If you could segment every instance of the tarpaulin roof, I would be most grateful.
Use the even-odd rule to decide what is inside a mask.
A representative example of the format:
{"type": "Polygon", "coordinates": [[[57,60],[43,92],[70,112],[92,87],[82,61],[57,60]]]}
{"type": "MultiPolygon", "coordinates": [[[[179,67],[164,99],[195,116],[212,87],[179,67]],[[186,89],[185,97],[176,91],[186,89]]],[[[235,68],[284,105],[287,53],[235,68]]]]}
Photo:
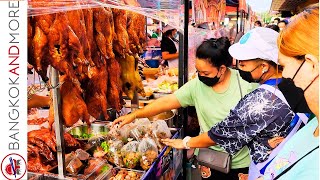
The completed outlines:
{"type": "Polygon", "coordinates": [[[108,7],[133,11],[146,16],[163,22],[172,26],[176,28],[181,32],[183,32],[184,12],[184,5],[181,5],[181,0],[117,0],[57,0],[53,1],[47,0],[28,0],[28,16],[35,16],[39,15],[56,13],[60,12],[80,9],[91,8],[104,7],[108,7]]]}
{"type": "Polygon", "coordinates": [[[306,2],[306,0],[273,0],[271,5],[271,9],[269,10],[274,11],[288,11],[295,10],[299,4],[304,3],[302,2],[306,2]]]}

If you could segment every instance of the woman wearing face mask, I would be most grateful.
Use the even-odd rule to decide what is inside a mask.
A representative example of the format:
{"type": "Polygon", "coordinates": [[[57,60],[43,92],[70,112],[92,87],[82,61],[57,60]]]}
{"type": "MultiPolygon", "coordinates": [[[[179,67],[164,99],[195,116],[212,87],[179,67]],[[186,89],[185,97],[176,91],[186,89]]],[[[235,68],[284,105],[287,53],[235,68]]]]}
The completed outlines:
{"type": "Polygon", "coordinates": [[[278,33],[272,29],[259,27],[250,31],[243,36],[238,43],[232,45],[229,49],[230,54],[235,58],[239,60],[239,72],[243,79],[252,82],[258,82],[261,84],[259,88],[246,95],[230,113],[225,119],[214,126],[208,132],[192,138],[188,137],[181,139],[172,140],[168,139],[163,140],[164,144],[177,148],[202,148],[214,145],[219,145],[226,151],[231,154],[235,154],[245,146],[249,147],[251,157],[252,161],[249,170],[249,180],[257,179],[263,173],[268,164],[281,149],[283,145],[298,129],[302,123],[300,117],[306,122],[309,118],[304,114],[296,116],[285,101],[285,99],[280,97],[282,94],[275,94],[277,84],[281,82],[282,75],[277,65],[278,61],[278,50],[276,44],[278,33]]]}
{"type": "Polygon", "coordinates": [[[258,179],[270,180],[273,179],[283,179],[287,180],[295,179],[304,180],[319,179],[319,127],[318,123],[319,117],[319,5],[309,7],[298,15],[280,34],[278,39],[279,55],[279,61],[283,68],[283,81],[277,86],[292,108],[294,112],[311,112],[316,115],[309,123],[295,134],[285,145],[268,167],[264,176],[258,179]]]}
{"type": "MultiPolygon", "coordinates": [[[[200,126],[201,132],[206,132],[213,126],[219,122],[227,116],[232,108],[237,104],[240,99],[255,88],[257,84],[251,84],[245,81],[241,78],[236,70],[228,68],[232,62],[232,58],[228,51],[230,44],[228,38],[224,37],[223,38],[206,40],[197,48],[195,62],[198,73],[198,78],[191,80],[173,94],[158,99],[144,108],[136,111],[128,115],[120,117],[114,121],[114,124],[121,122],[120,127],[131,122],[136,118],[149,117],[173,109],[190,106],[195,106],[200,126]]],[[[208,169],[207,171],[211,172],[211,177],[217,179],[227,179],[229,180],[238,179],[238,173],[247,173],[250,160],[247,147],[244,147],[232,156],[231,170],[229,174],[225,174],[208,169]]],[[[221,147],[217,146],[214,146],[210,148],[220,151],[222,151],[221,147]]],[[[204,172],[207,169],[203,168],[204,172]]]]}
{"type": "Polygon", "coordinates": [[[179,56],[178,51],[179,46],[176,39],[177,35],[177,30],[174,28],[168,25],[163,29],[163,35],[161,43],[162,59],[167,61],[169,66],[169,68],[178,68],[178,64],[179,60],[178,61],[179,56]]]}

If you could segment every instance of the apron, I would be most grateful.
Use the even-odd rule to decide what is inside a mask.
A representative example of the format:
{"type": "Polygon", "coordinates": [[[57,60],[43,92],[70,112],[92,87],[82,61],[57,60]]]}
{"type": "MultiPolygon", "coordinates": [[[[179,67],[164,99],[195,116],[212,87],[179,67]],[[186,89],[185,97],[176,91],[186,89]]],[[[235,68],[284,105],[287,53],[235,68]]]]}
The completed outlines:
{"type": "MultiPolygon", "coordinates": [[[[179,58],[175,58],[177,59],[167,60],[169,67],[170,68],[178,68],[179,64],[179,58]]],[[[179,51],[179,43],[174,41],[170,38],[169,38],[174,44],[177,50],[178,53],[179,51]]]]}

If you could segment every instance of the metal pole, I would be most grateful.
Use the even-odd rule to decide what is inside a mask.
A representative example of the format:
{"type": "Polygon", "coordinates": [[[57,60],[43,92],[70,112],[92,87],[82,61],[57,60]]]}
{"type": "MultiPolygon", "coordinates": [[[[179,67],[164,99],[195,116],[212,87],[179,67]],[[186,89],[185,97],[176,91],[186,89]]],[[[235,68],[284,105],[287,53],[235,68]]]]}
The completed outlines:
{"type": "MultiPolygon", "coordinates": [[[[178,46],[182,47],[183,51],[184,52],[179,52],[179,87],[183,86],[188,80],[188,35],[189,15],[189,0],[184,0],[184,35],[180,38],[180,45],[178,46]]],[[[180,107],[179,112],[179,119],[183,120],[182,127],[183,127],[181,133],[182,133],[182,137],[184,137],[185,132],[184,132],[187,127],[188,122],[187,113],[187,109],[185,108],[181,109],[180,107]]],[[[187,166],[187,150],[183,150],[183,179],[186,179],[187,177],[186,164],[187,166]]]]}
{"type": "Polygon", "coordinates": [[[236,21],[237,27],[237,35],[239,31],[239,23],[238,25],[239,20],[238,22],[239,16],[239,6],[237,6],[237,23],[236,21]]]}
{"type": "Polygon", "coordinates": [[[136,90],[133,97],[133,99],[131,101],[131,112],[135,112],[134,111],[139,109],[139,96],[136,90]]]}
{"type": "Polygon", "coordinates": [[[60,88],[56,86],[59,84],[59,78],[58,71],[52,67],[51,68],[51,78],[50,76],[52,88],[53,87],[57,87],[53,89],[52,90],[52,98],[54,110],[55,133],[56,135],[57,150],[58,170],[58,175],[59,179],[64,179],[66,173],[65,162],[65,153],[64,132],[62,118],[61,113],[60,88]]]}

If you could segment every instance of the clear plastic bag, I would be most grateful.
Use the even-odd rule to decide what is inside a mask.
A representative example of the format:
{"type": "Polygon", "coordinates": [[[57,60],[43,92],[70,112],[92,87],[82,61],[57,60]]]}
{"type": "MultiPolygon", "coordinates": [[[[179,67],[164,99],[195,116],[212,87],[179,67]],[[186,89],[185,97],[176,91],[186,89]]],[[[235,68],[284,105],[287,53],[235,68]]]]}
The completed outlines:
{"type": "Polygon", "coordinates": [[[152,133],[155,141],[157,145],[160,150],[164,147],[164,144],[161,143],[161,139],[171,138],[172,135],[168,126],[166,122],[162,120],[159,120],[152,123],[152,133]]]}
{"type": "Polygon", "coordinates": [[[121,152],[121,154],[123,158],[124,166],[131,169],[135,168],[138,165],[141,158],[141,154],[138,151],[139,142],[135,141],[133,141],[126,144],[126,145],[122,147],[121,152]]]}
{"type": "Polygon", "coordinates": [[[152,134],[151,128],[152,126],[149,120],[147,119],[139,119],[134,122],[135,126],[130,132],[130,136],[138,141],[140,141],[145,137],[147,137],[152,134]]]}
{"type": "Polygon", "coordinates": [[[119,167],[123,167],[123,161],[121,153],[121,149],[123,146],[124,145],[122,141],[120,140],[109,140],[108,143],[107,141],[109,149],[107,151],[107,160],[115,165],[119,167]]]}
{"type": "Polygon", "coordinates": [[[156,144],[154,140],[150,138],[144,138],[140,143],[138,149],[142,156],[140,160],[140,166],[145,170],[149,169],[154,161],[155,161],[158,156],[158,149],[156,144]]]}
{"type": "Polygon", "coordinates": [[[131,123],[129,124],[127,124],[122,127],[120,131],[121,140],[125,143],[126,143],[130,140],[129,137],[130,139],[130,134],[131,130],[135,128],[136,126],[135,124],[131,123]]]}

